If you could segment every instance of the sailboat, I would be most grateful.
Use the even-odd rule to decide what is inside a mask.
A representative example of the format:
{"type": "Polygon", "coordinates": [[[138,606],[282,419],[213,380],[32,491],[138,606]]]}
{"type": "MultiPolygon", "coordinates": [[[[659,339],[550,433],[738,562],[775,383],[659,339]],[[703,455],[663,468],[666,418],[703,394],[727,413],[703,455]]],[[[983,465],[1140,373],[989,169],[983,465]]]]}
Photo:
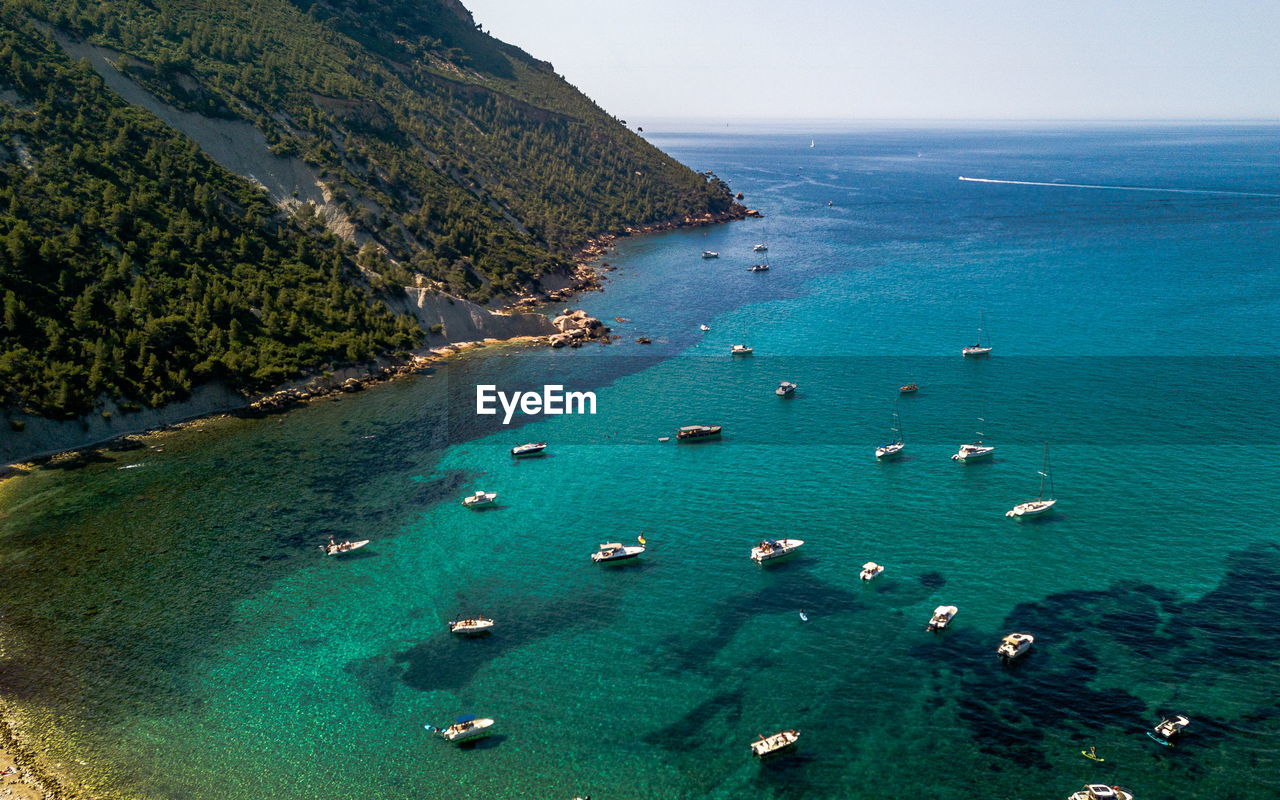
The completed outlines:
{"type": "Polygon", "coordinates": [[[905,445],[901,430],[901,425],[896,403],[893,415],[890,441],[876,448],[875,455],[877,459],[884,459],[896,457],[904,449],[905,445]]]}
{"type": "Polygon", "coordinates": [[[814,148],[816,145],[815,146],[815,142],[812,138],[811,141],[809,145],[810,148],[814,148]]]}
{"type": "MultiPolygon", "coordinates": [[[[983,444],[982,438],[984,435],[982,431],[976,431],[977,439],[970,443],[962,444],[957,452],[951,456],[952,460],[963,462],[974,461],[989,457],[994,453],[995,447],[983,444]]],[[[979,418],[979,421],[985,423],[985,418],[979,418]]]]}
{"type": "Polygon", "coordinates": [[[984,328],[984,314],[980,311],[980,320],[978,329],[977,344],[962,348],[962,355],[965,357],[982,357],[989,356],[992,350],[989,340],[985,345],[983,340],[984,328]]]}
{"type": "Polygon", "coordinates": [[[1019,504],[1006,513],[1006,517],[1018,519],[1025,517],[1031,517],[1040,515],[1052,509],[1057,501],[1052,497],[1054,493],[1048,453],[1048,442],[1044,446],[1044,457],[1042,469],[1039,473],[1041,479],[1038,499],[1019,504]],[[1049,498],[1045,497],[1045,480],[1049,481],[1049,498]]]}

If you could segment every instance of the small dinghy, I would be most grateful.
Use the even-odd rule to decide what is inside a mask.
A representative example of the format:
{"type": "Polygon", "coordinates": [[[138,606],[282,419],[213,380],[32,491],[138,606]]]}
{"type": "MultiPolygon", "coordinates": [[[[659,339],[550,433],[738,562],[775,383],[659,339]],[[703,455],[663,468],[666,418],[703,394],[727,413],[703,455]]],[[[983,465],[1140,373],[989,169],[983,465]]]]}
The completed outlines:
{"type": "Polygon", "coordinates": [[[899,390],[901,394],[905,394],[914,393],[918,392],[919,388],[917,384],[911,383],[913,384],[909,384],[901,386],[899,390]]]}
{"type": "Polygon", "coordinates": [[[493,619],[486,618],[482,617],[467,618],[449,621],[448,626],[451,633],[463,636],[473,636],[488,633],[495,624],[493,619]]]}
{"type": "Polygon", "coordinates": [[[370,540],[350,541],[346,541],[338,543],[331,537],[328,543],[320,546],[326,555],[339,555],[350,552],[363,547],[370,543],[370,540]]]}
{"type": "Polygon", "coordinates": [[[456,718],[455,723],[445,728],[438,728],[430,725],[424,726],[447,741],[454,743],[459,743],[484,737],[490,735],[492,726],[495,724],[495,720],[488,718],[477,718],[471,715],[465,715],[456,718]]]}
{"type": "Polygon", "coordinates": [[[753,348],[742,344],[736,344],[731,347],[731,355],[735,356],[746,355],[751,355],[753,352],[753,348]]]}
{"type": "Polygon", "coordinates": [[[945,630],[959,609],[955,606],[938,606],[935,610],[926,628],[927,631],[934,632],[945,630]]]}
{"type": "Polygon", "coordinates": [[[1161,721],[1152,731],[1148,731],[1147,735],[1161,745],[1172,747],[1174,739],[1180,736],[1190,724],[1190,719],[1183,715],[1175,715],[1161,721]]]}
{"type": "Polygon", "coordinates": [[[789,729],[779,732],[767,737],[763,735],[756,741],[750,744],[753,755],[759,758],[764,758],[781,753],[795,746],[800,734],[798,730],[789,729]]]}
{"type": "Polygon", "coordinates": [[[616,542],[599,544],[599,550],[591,555],[592,560],[597,563],[613,563],[632,559],[644,553],[646,549],[643,544],[633,545],[625,545],[616,542]]]}
{"type": "Polygon", "coordinates": [[[1014,632],[1004,637],[997,649],[998,656],[1005,660],[1013,660],[1025,654],[1031,647],[1034,641],[1034,635],[1014,632]]]}
{"type": "Polygon", "coordinates": [[[1117,786],[1110,786],[1098,784],[1085,785],[1083,789],[1072,794],[1067,800],[1133,800],[1134,796],[1130,791],[1117,786]]]}
{"type": "Polygon", "coordinates": [[[784,557],[793,553],[804,544],[804,540],[783,538],[785,539],[767,539],[762,541],[750,551],[750,558],[758,563],[762,563],[784,557]]]}
{"type": "Polygon", "coordinates": [[[700,324],[699,329],[703,332],[708,332],[711,330],[709,326],[705,324],[700,324]]]}
{"type": "Polygon", "coordinates": [[[874,562],[867,562],[862,567],[860,574],[861,581],[869,581],[880,575],[884,571],[885,567],[874,562]]]}
{"type": "Polygon", "coordinates": [[[473,494],[463,499],[462,503],[465,507],[473,509],[483,508],[493,506],[497,497],[497,493],[478,490],[473,494]]]}
{"type": "Polygon", "coordinates": [[[523,444],[516,446],[511,449],[511,453],[513,457],[520,458],[543,455],[548,445],[547,442],[536,442],[523,444]]]}

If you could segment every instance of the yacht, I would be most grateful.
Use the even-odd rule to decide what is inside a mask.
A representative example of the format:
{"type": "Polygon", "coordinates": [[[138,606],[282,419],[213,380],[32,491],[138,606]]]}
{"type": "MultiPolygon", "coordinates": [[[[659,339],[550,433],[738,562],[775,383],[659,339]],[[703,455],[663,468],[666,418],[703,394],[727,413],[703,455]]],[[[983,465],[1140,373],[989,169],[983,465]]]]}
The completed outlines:
{"type": "Polygon", "coordinates": [[[996,652],[1002,659],[1011,660],[1020,657],[1030,649],[1034,641],[1034,635],[1017,632],[1004,636],[996,652]]]}
{"type": "Polygon", "coordinates": [[[492,726],[496,723],[494,719],[486,718],[478,719],[471,715],[465,715],[456,718],[455,723],[443,729],[428,725],[437,735],[449,742],[458,743],[484,737],[490,735],[492,726]]]}
{"type": "Polygon", "coordinates": [[[775,390],[775,394],[780,397],[785,397],[793,395],[797,388],[797,384],[783,380],[775,390]]]}
{"type": "Polygon", "coordinates": [[[703,425],[690,425],[679,428],[676,435],[677,441],[698,441],[707,439],[720,437],[722,430],[722,426],[718,425],[711,426],[703,425]]]}
{"type": "Polygon", "coordinates": [[[783,538],[785,539],[770,539],[763,540],[750,551],[750,558],[758,563],[762,563],[789,555],[794,552],[804,544],[804,540],[783,538]]]}
{"type": "Polygon", "coordinates": [[[901,432],[901,426],[899,414],[895,405],[891,429],[891,436],[890,441],[876,448],[875,455],[877,459],[884,459],[896,457],[905,447],[905,442],[901,432]]]}
{"type": "Polygon", "coordinates": [[[880,575],[884,571],[885,567],[874,562],[867,562],[862,567],[860,574],[861,581],[869,581],[880,575]]]}
{"type": "Polygon", "coordinates": [[[1044,460],[1042,469],[1039,473],[1041,479],[1040,484],[1040,491],[1037,499],[1024,502],[1014,506],[1011,510],[1006,512],[1006,517],[1018,519],[1037,516],[1043,514],[1053,508],[1057,501],[1052,497],[1053,493],[1052,478],[1049,465],[1048,444],[1046,443],[1044,449],[1044,460]],[[1050,496],[1045,497],[1045,484],[1046,478],[1049,482],[1050,496]]]}
{"type": "Polygon", "coordinates": [[[448,621],[448,626],[451,633],[466,636],[470,636],[488,633],[494,625],[494,620],[480,616],[481,617],[468,618],[448,621]]]}
{"type": "Polygon", "coordinates": [[[319,547],[328,555],[339,555],[350,552],[363,547],[370,543],[370,540],[335,542],[331,536],[329,542],[319,547]]]}
{"type": "Polygon", "coordinates": [[[958,612],[958,608],[954,606],[939,606],[935,610],[926,628],[927,631],[933,632],[945,630],[954,616],[958,612]]]}
{"type": "Polygon", "coordinates": [[[731,347],[731,355],[751,355],[753,352],[753,348],[742,344],[736,344],[731,347]]]}
{"type": "Polygon", "coordinates": [[[615,542],[601,544],[598,551],[590,556],[595,563],[617,562],[634,558],[645,552],[646,548],[642,544],[632,545],[624,545],[620,543],[615,542]]]}
{"type": "Polygon", "coordinates": [[[990,456],[994,453],[995,447],[984,445],[981,440],[961,445],[957,453],[951,456],[952,460],[964,462],[979,460],[990,456]]]}
{"type": "Polygon", "coordinates": [[[517,458],[528,457],[543,454],[548,446],[546,442],[538,442],[534,443],[528,443],[519,445],[511,449],[511,454],[517,458]]]}
{"type": "Polygon", "coordinates": [[[992,347],[989,342],[984,343],[984,316],[980,311],[980,320],[978,331],[977,342],[973,345],[962,348],[962,355],[965,357],[984,357],[989,356],[992,351],[992,347]]]}
{"type": "Polygon", "coordinates": [[[467,497],[462,500],[462,504],[468,508],[475,509],[493,506],[498,494],[494,492],[485,492],[481,490],[477,490],[474,494],[467,497]]]}
{"type": "Polygon", "coordinates": [[[1072,794],[1067,800],[1133,800],[1134,796],[1130,791],[1117,786],[1109,786],[1100,784],[1085,785],[1083,789],[1072,794]]]}
{"type": "Polygon", "coordinates": [[[715,251],[711,251],[707,250],[702,252],[702,259],[714,259],[719,257],[719,253],[715,251]]]}
{"type": "Polygon", "coordinates": [[[764,272],[769,271],[770,267],[768,264],[761,263],[763,264],[756,264],[751,267],[747,268],[747,271],[752,272],[764,272]]]}
{"type": "Polygon", "coordinates": [[[757,244],[752,248],[753,252],[767,252],[769,248],[766,244],[762,243],[757,244]]]}
{"type": "Polygon", "coordinates": [[[1190,724],[1190,720],[1184,715],[1175,715],[1161,721],[1152,731],[1148,731],[1147,735],[1158,743],[1167,746],[1173,746],[1172,740],[1180,736],[1190,724]]]}
{"type": "Polygon", "coordinates": [[[800,735],[800,731],[791,729],[779,732],[767,737],[763,735],[756,741],[749,744],[754,754],[757,758],[762,758],[777,754],[794,747],[800,735]]]}

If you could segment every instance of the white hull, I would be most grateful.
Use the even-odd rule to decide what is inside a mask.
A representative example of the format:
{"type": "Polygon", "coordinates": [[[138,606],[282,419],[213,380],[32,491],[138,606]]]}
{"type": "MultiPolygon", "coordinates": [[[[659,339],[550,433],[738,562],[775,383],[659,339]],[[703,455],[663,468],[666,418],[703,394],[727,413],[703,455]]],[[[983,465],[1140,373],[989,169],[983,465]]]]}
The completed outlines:
{"type": "Polygon", "coordinates": [[[946,630],[958,610],[955,606],[941,606],[936,609],[927,626],[927,630],[934,631],[946,630]]]}
{"type": "Polygon", "coordinates": [[[489,507],[495,504],[497,497],[497,493],[491,493],[477,492],[476,494],[463,499],[462,503],[466,508],[475,509],[489,507]]]}
{"type": "Polygon", "coordinates": [[[759,563],[775,560],[792,554],[804,544],[804,540],[794,539],[776,539],[774,545],[769,547],[759,546],[752,548],[750,555],[751,559],[759,563]]]}
{"type": "Polygon", "coordinates": [[[992,350],[992,347],[966,347],[962,349],[962,355],[965,357],[982,357],[989,356],[992,350]]]}
{"type": "Polygon", "coordinates": [[[992,456],[996,447],[990,446],[973,447],[965,446],[950,458],[954,460],[965,462],[981,460],[992,456]]]}
{"type": "Polygon", "coordinates": [[[543,454],[547,448],[547,443],[531,443],[512,448],[511,452],[514,457],[519,458],[529,457],[543,454]]]}
{"type": "Polygon", "coordinates": [[[779,753],[789,749],[795,745],[800,735],[800,730],[785,730],[768,737],[762,737],[758,740],[750,744],[753,753],[757,758],[762,758],[779,753]]]}
{"type": "Polygon", "coordinates": [[[863,565],[860,575],[860,579],[864,581],[868,581],[872,580],[884,572],[884,567],[873,562],[863,565]]]}
{"type": "Polygon", "coordinates": [[[883,459],[895,457],[900,454],[905,447],[904,442],[897,442],[876,448],[875,455],[877,459],[883,459]]]}
{"type": "Polygon", "coordinates": [[[495,719],[479,719],[466,723],[455,724],[437,733],[445,740],[454,743],[459,743],[473,740],[487,736],[491,734],[495,719]]]}
{"type": "Polygon", "coordinates": [[[1056,503],[1056,499],[1032,501],[1018,505],[1006,513],[1006,517],[1015,518],[1032,517],[1040,515],[1045,513],[1052,509],[1056,503]]]}
{"type": "Polygon", "coordinates": [[[371,542],[369,540],[363,540],[355,542],[345,542],[332,545],[320,545],[327,555],[339,555],[350,552],[363,547],[371,542]]]}
{"type": "Polygon", "coordinates": [[[1002,659],[1011,660],[1021,657],[1031,648],[1035,638],[1029,634],[1014,633],[1004,637],[996,652],[1002,659]]]}
{"type": "Polygon", "coordinates": [[[493,620],[489,619],[474,619],[470,620],[453,621],[449,623],[451,633],[462,636],[472,636],[486,633],[490,631],[495,624],[493,620]]]}
{"type": "Polygon", "coordinates": [[[604,547],[599,551],[591,555],[592,560],[598,563],[611,563],[623,561],[635,558],[644,552],[646,548],[643,546],[636,545],[630,546],[604,547]]]}

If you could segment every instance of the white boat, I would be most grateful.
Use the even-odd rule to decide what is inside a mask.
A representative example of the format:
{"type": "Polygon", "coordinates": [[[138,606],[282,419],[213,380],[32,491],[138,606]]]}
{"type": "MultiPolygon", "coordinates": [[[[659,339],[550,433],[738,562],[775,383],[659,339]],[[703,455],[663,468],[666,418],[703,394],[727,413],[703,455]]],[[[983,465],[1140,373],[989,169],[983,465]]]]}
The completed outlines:
{"type": "Polygon", "coordinates": [[[718,425],[689,425],[678,428],[676,436],[678,442],[693,442],[710,439],[719,438],[722,433],[722,426],[718,425]]]}
{"type": "Polygon", "coordinates": [[[1130,791],[1117,786],[1109,786],[1102,784],[1085,785],[1083,789],[1072,794],[1067,800],[1133,800],[1134,796],[1130,791]]]}
{"type": "Polygon", "coordinates": [[[528,457],[543,454],[547,447],[547,442],[536,442],[523,444],[516,446],[511,449],[511,454],[517,458],[528,457]]]}
{"type": "Polygon", "coordinates": [[[350,541],[346,541],[338,543],[331,537],[328,543],[320,546],[326,555],[339,555],[350,552],[363,547],[370,543],[370,540],[350,541]]]}
{"type": "Polygon", "coordinates": [[[599,550],[591,555],[592,560],[597,563],[617,562],[632,559],[644,553],[646,549],[643,544],[633,545],[625,545],[616,542],[599,544],[599,550]]]}
{"type": "Polygon", "coordinates": [[[465,507],[473,509],[488,507],[494,504],[498,495],[493,492],[485,492],[481,490],[477,490],[474,494],[463,499],[462,503],[465,507]]]}
{"type": "Polygon", "coordinates": [[[1020,657],[1031,648],[1035,638],[1031,634],[1015,632],[1005,636],[998,647],[996,652],[1002,659],[1010,660],[1020,657]]]}
{"type": "Polygon", "coordinates": [[[767,737],[763,735],[756,741],[750,744],[753,755],[759,758],[763,758],[780,753],[795,746],[800,734],[799,730],[790,729],[779,732],[767,737]]]}
{"type": "Polygon", "coordinates": [[[449,621],[448,626],[451,633],[466,636],[477,635],[489,632],[495,624],[493,619],[486,618],[482,617],[467,618],[449,621]]]}
{"type": "Polygon", "coordinates": [[[1162,745],[1172,746],[1172,740],[1180,735],[1190,724],[1190,719],[1183,715],[1176,715],[1163,719],[1153,730],[1146,734],[1162,745]]]}
{"type": "Polygon", "coordinates": [[[890,441],[876,448],[875,455],[877,459],[883,459],[892,458],[900,454],[905,447],[905,443],[901,431],[901,425],[899,415],[895,405],[891,429],[891,437],[890,441]]]}
{"type": "Polygon", "coordinates": [[[933,632],[946,629],[952,619],[958,611],[958,608],[954,606],[938,606],[935,610],[925,630],[933,632]]]}
{"type": "Polygon", "coordinates": [[[710,251],[708,250],[703,252],[701,257],[704,259],[714,259],[719,257],[719,253],[715,251],[710,251]]]}
{"type": "Polygon", "coordinates": [[[996,448],[993,446],[984,445],[981,439],[977,441],[961,445],[957,453],[951,456],[952,460],[964,462],[979,460],[991,456],[994,452],[996,448]]]}
{"type": "Polygon", "coordinates": [[[757,244],[752,248],[754,252],[767,252],[769,248],[766,244],[762,243],[757,244]]]}
{"type": "Polygon", "coordinates": [[[753,348],[742,344],[736,344],[731,347],[731,355],[737,356],[740,355],[751,355],[753,352],[753,348]]]}
{"type": "Polygon", "coordinates": [[[885,567],[874,562],[867,562],[862,567],[860,574],[861,581],[869,581],[880,575],[884,571],[885,567]]]}
{"type": "Polygon", "coordinates": [[[982,357],[989,356],[992,351],[992,347],[988,340],[985,344],[983,339],[984,331],[984,314],[980,311],[980,321],[978,331],[978,335],[976,344],[962,348],[962,355],[965,357],[982,357]]]}
{"type": "Polygon", "coordinates": [[[496,721],[488,717],[478,719],[473,716],[466,715],[457,718],[454,724],[442,729],[429,726],[437,735],[449,742],[456,743],[473,740],[490,735],[492,727],[496,721]]]}
{"type": "Polygon", "coordinates": [[[762,563],[789,555],[794,552],[804,544],[804,540],[784,538],[775,540],[771,539],[762,540],[759,545],[751,549],[750,558],[758,563],[762,563]]]}
{"type": "Polygon", "coordinates": [[[1053,498],[1053,487],[1048,454],[1048,443],[1044,445],[1044,460],[1042,469],[1039,473],[1041,479],[1039,495],[1037,499],[1021,503],[1006,512],[1006,517],[1018,519],[1026,517],[1034,517],[1045,513],[1055,506],[1057,500],[1053,498]],[[1045,498],[1045,484],[1046,478],[1049,482],[1050,496],[1045,498]]]}
{"type": "Polygon", "coordinates": [[[747,271],[756,273],[769,271],[770,267],[766,262],[761,264],[756,264],[751,267],[747,268],[747,271]]]}
{"type": "Polygon", "coordinates": [[[700,324],[699,329],[703,332],[708,332],[711,330],[709,326],[705,324],[700,324]]]}
{"type": "Polygon", "coordinates": [[[798,389],[797,384],[783,380],[775,390],[775,394],[780,397],[784,397],[791,396],[798,389]]]}

